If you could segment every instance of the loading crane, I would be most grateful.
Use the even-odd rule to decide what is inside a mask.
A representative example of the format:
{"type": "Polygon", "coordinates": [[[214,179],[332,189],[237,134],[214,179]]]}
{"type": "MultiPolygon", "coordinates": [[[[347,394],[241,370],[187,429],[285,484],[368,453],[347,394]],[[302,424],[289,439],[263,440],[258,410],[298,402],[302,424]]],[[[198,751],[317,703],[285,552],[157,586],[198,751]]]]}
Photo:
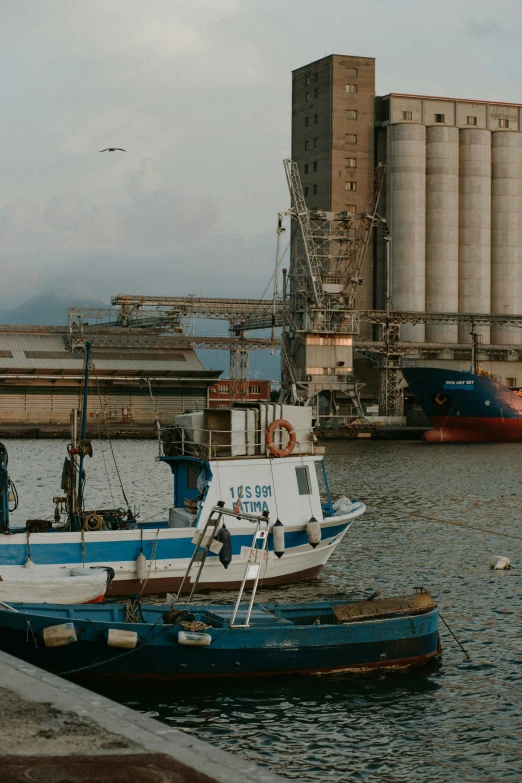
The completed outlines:
{"type": "Polygon", "coordinates": [[[352,418],[364,418],[359,393],[361,386],[353,375],[353,339],[359,332],[359,318],[355,306],[357,288],[362,283],[361,272],[374,227],[385,222],[376,212],[383,185],[386,167],[380,163],[376,168],[370,198],[363,213],[335,212],[307,208],[297,163],[287,158],[284,164],[291,200],[291,209],[278,215],[279,226],[282,218],[289,215],[292,222],[292,249],[289,275],[284,277],[283,292],[282,377],[283,395],[301,404],[314,406],[318,418],[342,415],[352,418]],[[342,413],[342,407],[348,407],[347,415],[342,413]]]}

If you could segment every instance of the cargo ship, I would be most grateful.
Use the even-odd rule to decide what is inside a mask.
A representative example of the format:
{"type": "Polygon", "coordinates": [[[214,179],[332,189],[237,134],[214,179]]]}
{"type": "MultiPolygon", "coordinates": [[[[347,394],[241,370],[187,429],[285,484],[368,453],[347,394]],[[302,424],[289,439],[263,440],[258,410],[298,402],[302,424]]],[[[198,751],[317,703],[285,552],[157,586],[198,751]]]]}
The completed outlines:
{"type": "Polygon", "coordinates": [[[415,398],[434,428],[423,435],[424,440],[431,442],[522,442],[522,392],[511,389],[478,368],[476,372],[458,371],[426,367],[404,367],[402,373],[415,398]]]}

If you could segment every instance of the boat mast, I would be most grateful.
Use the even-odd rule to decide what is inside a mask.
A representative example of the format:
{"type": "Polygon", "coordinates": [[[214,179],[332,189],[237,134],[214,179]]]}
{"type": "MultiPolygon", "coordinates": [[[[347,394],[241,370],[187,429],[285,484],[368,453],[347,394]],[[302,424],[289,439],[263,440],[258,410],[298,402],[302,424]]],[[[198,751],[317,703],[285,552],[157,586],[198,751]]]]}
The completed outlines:
{"type": "Polygon", "coordinates": [[[84,449],[84,443],[86,436],[87,402],[89,374],[89,369],[92,343],[88,340],[85,344],[85,355],[84,378],[83,388],[81,428],[79,446],[79,463],[78,478],[77,501],[77,522],[80,523],[83,509],[83,479],[84,449]]]}
{"type": "Polygon", "coordinates": [[[475,325],[472,321],[470,334],[472,338],[471,357],[471,372],[476,375],[479,373],[478,352],[478,340],[479,336],[475,329],[475,325]]]}

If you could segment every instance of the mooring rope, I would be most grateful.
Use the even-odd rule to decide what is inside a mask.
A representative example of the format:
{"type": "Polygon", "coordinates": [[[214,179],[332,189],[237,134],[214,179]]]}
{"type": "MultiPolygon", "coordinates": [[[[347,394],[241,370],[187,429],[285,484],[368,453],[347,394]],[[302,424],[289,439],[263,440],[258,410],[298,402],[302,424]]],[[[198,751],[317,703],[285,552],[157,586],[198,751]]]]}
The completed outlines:
{"type": "Polygon", "coordinates": [[[482,527],[480,526],[452,520],[438,518],[427,514],[410,511],[403,511],[387,506],[380,504],[372,507],[382,509],[406,516],[411,516],[453,526],[476,530],[480,532],[507,538],[522,540],[522,536],[517,535],[512,533],[508,533],[489,528],[482,527]]]}

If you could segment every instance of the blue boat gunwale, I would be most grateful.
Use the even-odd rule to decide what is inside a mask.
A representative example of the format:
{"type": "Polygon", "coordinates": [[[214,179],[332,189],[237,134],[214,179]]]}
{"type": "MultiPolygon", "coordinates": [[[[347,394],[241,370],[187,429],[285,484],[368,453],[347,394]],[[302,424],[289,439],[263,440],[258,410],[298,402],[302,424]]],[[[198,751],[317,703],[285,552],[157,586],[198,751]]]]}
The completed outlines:
{"type": "MultiPolygon", "coordinates": [[[[259,604],[252,614],[255,622],[249,627],[230,627],[226,620],[232,616],[233,604],[177,604],[175,608],[187,612],[198,620],[218,621],[221,625],[211,625],[206,632],[212,635],[223,630],[237,632],[253,631],[257,632],[279,630],[292,631],[336,629],[357,626],[361,628],[401,620],[410,621],[414,618],[429,618],[439,613],[437,606],[421,611],[413,611],[407,614],[396,612],[381,617],[343,622],[336,621],[331,607],[339,604],[339,600],[299,604],[259,604]],[[317,622],[318,618],[331,616],[332,622],[317,622]],[[293,622],[292,616],[297,620],[309,619],[309,623],[293,622]],[[266,623],[261,622],[266,618],[266,623]]],[[[10,602],[15,612],[0,606],[0,616],[23,617],[29,616],[35,620],[50,621],[62,620],[88,624],[94,630],[99,623],[102,631],[109,626],[127,630],[130,625],[136,631],[144,629],[163,628],[170,630],[181,626],[163,622],[163,614],[171,609],[171,605],[149,604],[142,606],[143,616],[146,622],[129,623],[125,621],[126,604],[73,605],[61,604],[27,604],[10,602]],[[104,615],[101,619],[97,619],[96,614],[104,615]],[[153,616],[147,621],[149,615],[153,616]]],[[[240,611],[238,621],[242,620],[240,611]]]]}

